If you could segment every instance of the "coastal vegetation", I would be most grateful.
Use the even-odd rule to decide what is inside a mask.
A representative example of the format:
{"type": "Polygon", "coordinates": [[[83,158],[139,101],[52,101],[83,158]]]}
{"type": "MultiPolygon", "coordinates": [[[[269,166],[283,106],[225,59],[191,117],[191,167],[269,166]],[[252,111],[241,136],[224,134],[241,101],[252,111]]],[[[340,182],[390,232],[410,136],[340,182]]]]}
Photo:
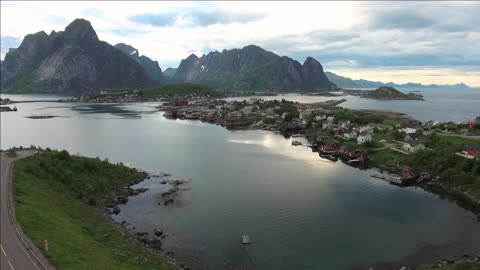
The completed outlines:
{"type": "Polygon", "coordinates": [[[218,91],[212,88],[205,85],[193,83],[180,83],[176,84],[172,84],[157,88],[150,88],[139,91],[141,96],[142,94],[147,97],[165,96],[186,95],[198,95],[214,97],[220,97],[224,95],[223,91],[218,91]]]}
{"type": "Polygon", "coordinates": [[[225,92],[216,90],[207,86],[201,84],[187,83],[180,83],[178,84],[172,84],[161,87],[140,89],[141,90],[133,89],[120,89],[96,92],[69,99],[65,101],[82,102],[116,103],[133,102],[142,102],[178,99],[207,98],[217,98],[225,96],[225,92]]]}
{"type": "Polygon", "coordinates": [[[97,158],[89,158],[71,155],[66,151],[54,151],[47,149],[37,155],[19,160],[15,163],[14,180],[14,196],[17,218],[24,231],[37,247],[42,250],[51,263],[58,269],[174,269],[162,257],[144,248],[138,241],[134,240],[115,228],[102,213],[101,209],[97,208],[103,200],[109,198],[117,187],[143,177],[143,174],[122,164],[113,164],[108,161],[97,158]],[[44,248],[44,240],[48,240],[49,246],[48,252],[44,248]]]}
{"type": "Polygon", "coordinates": [[[409,93],[407,94],[403,93],[392,87],[386,86],[381,86],[374,90],[344,90],[345,93],[350,95],[359,96],[365,98],[379,99],[386,100],[423,100],[423,96],[419,94],[413,93],[409,93]]]}

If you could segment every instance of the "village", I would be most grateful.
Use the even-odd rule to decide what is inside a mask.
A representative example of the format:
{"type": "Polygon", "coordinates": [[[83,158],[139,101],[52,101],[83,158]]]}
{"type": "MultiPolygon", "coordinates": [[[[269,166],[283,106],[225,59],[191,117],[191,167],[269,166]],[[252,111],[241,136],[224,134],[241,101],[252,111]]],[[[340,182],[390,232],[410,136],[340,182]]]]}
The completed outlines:
{"type": "MultiPolygon", "coordinates": [[[[371,166],[380,167],[388,173],[372,176],[386,180],[393,184],[404,186],[437,179],[430,172],[414,170],[413,168],[400,164],[401,156],[407,156],[423,151],[431,150],[427,145],[427,141],[433,133],[448,136],[455,136],[461,132],[471,132],[477,135],[480,124],[480,117],[470,121],[441,123],[432,121],[423,123],[400,114],[383,112],[349,110],[336,106],[341,102],[333,100],[319,103],[307,104],[302,104],[284,100],[275,100],[267,101],[256,98],[242,101],[228,101],[221,99],[208,99],[192,101],[182,100],[171,101],[163,104],[158,107],[160,111],[164,111],[164,117],[171,119],[197,120],[223,126],[229,129],[256,129],[267,130],[280,133],[288,137],[292,137],[292,145],[312,147],[312,151],[318,152],[320,157],[334,161],[340,160],[349,165],[364,168],[371,166]]],[[[466,159],[480,159],[480,143],[464,146],[457,154],[466,159]]],[[[471,138],[480,138],[476,135],[471,138]]]]}

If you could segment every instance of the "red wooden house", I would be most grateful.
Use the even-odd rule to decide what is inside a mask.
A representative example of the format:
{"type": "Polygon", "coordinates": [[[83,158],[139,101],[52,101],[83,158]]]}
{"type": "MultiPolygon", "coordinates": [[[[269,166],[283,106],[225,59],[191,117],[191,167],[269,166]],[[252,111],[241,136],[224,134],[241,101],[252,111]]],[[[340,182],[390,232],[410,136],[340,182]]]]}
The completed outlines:
{"type": "Polygon", "coordinates": [[[339,150],[339,153],[345,157],[353,159],[353,158],[357,158],[361,156],[362,154],[363,153],[359,150],[348,147],[344,147],[339,150]]]}
{"type": "Polygon", "coordinates": [[[175,102],[175,106],[182,106],[180,107],[188,106],[188,101],[186,100],[176,100],[175,102]]]}
{"type": "Polygon", "coordinates": [[[401,176],[401,180],[405,182],[406,181],[411,181],[415,180],[418,176],[412,169],[408,168],[407,168],[403,170],[401,176]]]}
{"type": "Polygon", "coordinates": [[[464,151],[466,155],[473,157],[479,157],[480,155],[480,145],[473,145],[466,147],[464,151]]]}

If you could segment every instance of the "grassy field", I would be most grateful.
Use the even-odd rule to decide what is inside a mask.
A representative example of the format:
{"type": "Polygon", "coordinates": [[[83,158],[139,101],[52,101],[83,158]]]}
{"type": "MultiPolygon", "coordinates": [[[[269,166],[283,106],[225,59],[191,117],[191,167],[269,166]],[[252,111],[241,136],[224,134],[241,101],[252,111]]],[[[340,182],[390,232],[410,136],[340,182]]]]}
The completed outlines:
{"type": "Polygon", "coordinates": [[[108,196],[115,187],[141,176],[136,171],[119,164],[115,165],[96,159],[72,156],[65,152],[46,151],[40,155],[23,159],[16,162],[14,177],[14,195],[17,219],[28,236],[46,255],[50,262],[59,269],[173,269],[159,256],[145,249],[141,244],[128,238],[119,231],[101,215],[101,211],[90,206],[98,203],[100,198],[108,196]],[[49,241],[49,252],[44,251],[43,246],[44,239],[49,241]]]}

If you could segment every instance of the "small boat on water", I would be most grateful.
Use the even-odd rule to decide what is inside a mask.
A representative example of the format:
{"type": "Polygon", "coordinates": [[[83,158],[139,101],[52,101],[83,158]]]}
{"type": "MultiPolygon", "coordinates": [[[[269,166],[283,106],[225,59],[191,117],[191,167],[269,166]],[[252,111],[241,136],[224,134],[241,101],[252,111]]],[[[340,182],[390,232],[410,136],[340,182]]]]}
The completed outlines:
{"type": "Polygon", "coordinates": [[[251,241],[249,236],[247,235],[242,235],[242,242],[244,245],[251,244],[251,241]]]}
{"type": "Polygon", "coordinates": [[[302,145],[302,143],[298,141],[294,140],[292,141],[292,145],[296,146],[301,145],[302,145]]]}
{"type": "Polygon", "coordinates": [[[319,156],[323,158],[327,159],[331,161],[338,161],[338,158],[336,154],[321,154],[320,152],[319,156]]]}

